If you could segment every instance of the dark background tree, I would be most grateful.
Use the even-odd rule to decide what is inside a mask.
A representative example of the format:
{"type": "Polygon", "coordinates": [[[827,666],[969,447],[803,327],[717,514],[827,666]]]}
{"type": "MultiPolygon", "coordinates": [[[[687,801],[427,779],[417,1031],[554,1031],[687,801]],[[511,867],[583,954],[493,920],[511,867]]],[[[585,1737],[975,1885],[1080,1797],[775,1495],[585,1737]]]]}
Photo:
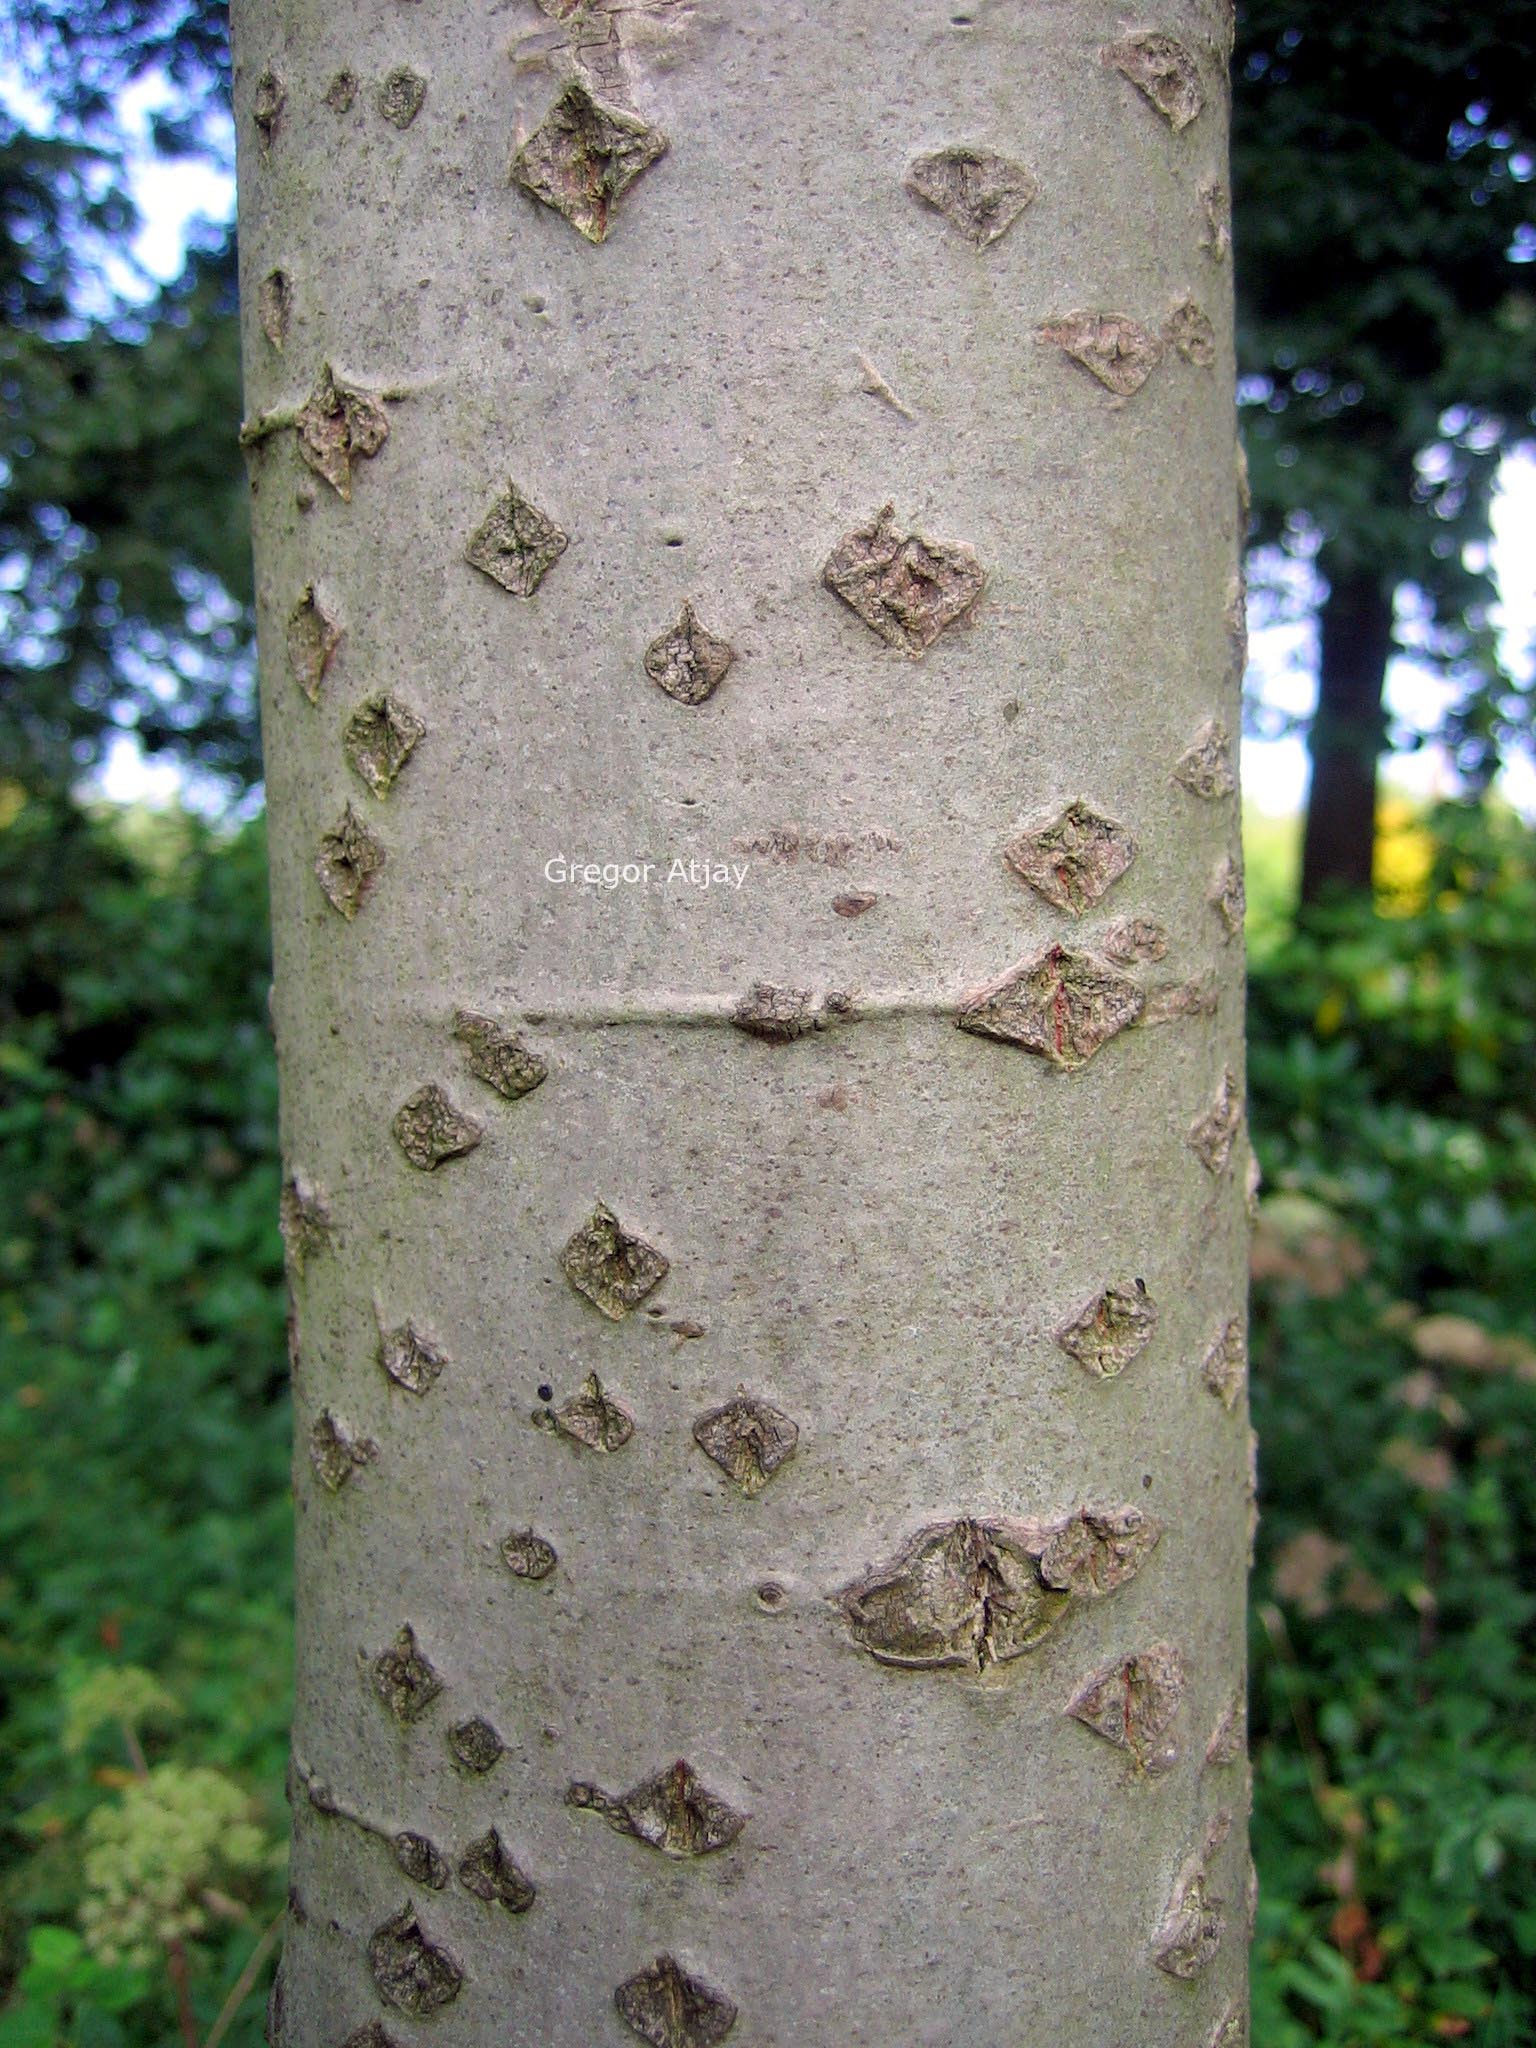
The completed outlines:
{"type": "MultiPolygon", "coordinates": [[[[1485,786],[1506,750],[1531,738],[1530,688],[1503,668],[1490,624],[1489,509],[1498,462],[1530,430],[1536,387],[1536,184],[1536,0],[1450,9],[1429,0],[1343,10],[1319,0],[1241,0],[1238,11],[1234,164],[1240,367],[1255,498],[1254,540],[1311,561],[1324,587],[1302,895],[1370,885],[1377,763],[1392,740],[1382,698],[1386,666],[1402,642],[1393,604],[1406,585],[1422,593],[1412,649],[1456,690],[1444,737],[1468,782],[1485,786]]],[[[47,137],[0,122],[0,294],[10,331],[0,363],[0,578],[10,652],[0,673],[0,751],[58,793],[101,758],[117,731],[248,787],[260,776],[250,666],[244,486],[231,431],[238,403],[230,230],[208,235],[181,280],[144,303],[85,318],[92,253],[130,228],[117,104],[124,87],[146,75],[166,79],[170,102],[152,123],[152,145],[172,155],[208,150],[228,96],[225,10],[213,0],[15,0],[0,33],[0,55],[54,110],[47,137]]]]}
{"type": "Polygon", "coordinates": [[[247,787],[259,774],[248,612],[250,576],[243,477],[233,439],[239,399],[232,228],[220,223],[196,239],[183,276],[135,301],[114,292],[103,267],[109,252],[120,261],[136,221],[126,183],[127,140],[116,107],[123,89],[147,74],[167,81],[172,111],[151,121],[151,147],[170,158],[208,154],[228,89],[224,10],[200,0],[170,6],[98,0],[74,8],[21,0],[0,29],[0,61],[29,81],[51,110],[48,134],[29,133],[12,114],[0,114],[0,467],[0,755],[11,778],[58,803],[122,732],[247,787]]]}
{"type": "Polygon", "coordinates": [[[1319,699],[1310,732],[1312,774],[1303,859],[1302,899],[1312,901],[1331,885],[1370,890],[1377,763],[1388,742],[1382,682],[1394,650],[1394,593],[1411,583],[1427,600],[1427,631],[1414,650],[1459,687],[1446,736],[1458,768],[1473,786],[1486,785],[1507,746],[1530,738],[1530,689],[1501,668],[1487,613],[1496,593],[1486,561],[1491,496],[1499,459],[1530,430],[1536,398],[1536,272],[1523,267],[1536,259],[1536,7],[1527,0],[1458,8],[1423,0],[1349,9],[1321,0],[1243,0],[1238,9],[1233,170],[1239,349],[1257,540],[1314,556],[1326,589],[1319,620],[1319,699]]]}

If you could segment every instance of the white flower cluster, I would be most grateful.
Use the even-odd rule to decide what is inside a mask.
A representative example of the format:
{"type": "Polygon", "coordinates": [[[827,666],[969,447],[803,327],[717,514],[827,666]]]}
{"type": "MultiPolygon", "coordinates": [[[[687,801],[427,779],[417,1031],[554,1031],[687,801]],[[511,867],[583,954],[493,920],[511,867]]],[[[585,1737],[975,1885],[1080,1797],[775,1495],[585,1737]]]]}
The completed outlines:
{"type": "Polygon", "coordinates": [[[253,1819],[250,1797],[217,1769],[164,1763],[124,1788],[119,1798],[96,1809],[86,1821],[83,1867],[86,1891],[79,1918],[88,1948],[103,1962],[144,1966],[157,1961],[170,1941],[200,1934],[209,1920],[203,1892],[233,1886],[268,1862],[272,1844],[253,1819]]]}

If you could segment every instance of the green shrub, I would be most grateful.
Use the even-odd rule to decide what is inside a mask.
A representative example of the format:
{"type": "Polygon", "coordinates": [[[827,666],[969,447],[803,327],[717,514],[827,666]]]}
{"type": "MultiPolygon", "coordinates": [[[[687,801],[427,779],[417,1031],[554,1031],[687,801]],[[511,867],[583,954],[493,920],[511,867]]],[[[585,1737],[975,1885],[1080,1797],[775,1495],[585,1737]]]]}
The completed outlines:
{"type": "Polygon", "coordinates": [[[1264,1886],[1255,1959],[1255,2041],[1268,2048],[1466,2040],[1497,2045],[1536,2042],[1536,1675],[1529,1652],[1536,1605],[1536,1163],[1531,1056],[1536,1027],[1536,854],[1529,831],[1509,816],[1446,807],[1429,819],[1430,859],[1421,899],[1388,916],[1339,909],[1271,947],[1252,975],[1251,1111],[1268,1188],[1255,1244],[1252,1399],[1263,1446],[1253,1696],[1257,1850],[1264,1886]]]}

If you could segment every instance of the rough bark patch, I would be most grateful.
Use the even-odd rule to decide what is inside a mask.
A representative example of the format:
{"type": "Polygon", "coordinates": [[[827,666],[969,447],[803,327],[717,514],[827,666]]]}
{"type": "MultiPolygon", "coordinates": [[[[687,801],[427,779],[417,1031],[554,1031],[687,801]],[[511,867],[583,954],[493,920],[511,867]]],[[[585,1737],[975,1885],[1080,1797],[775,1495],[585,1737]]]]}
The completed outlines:
{"type": "Polygon", "coordinates": [[[1107,958],[1119,964],[1159,961],[1167,955],[1169,941],[1166,929],[1151,920],[1137,918],[1118,920],[1104,932],[1102,947],[1107,958]]]}
{"type": "Polygon", "coordinates": [[[1192,123],[1202,110],[1204,102],[1197,66],[1191,52],[1173,37],[1160,32],[1144,32],[1103,47],[1100,61],[1125,75],[1178,133],[1192,123]]]}
{"type": "Polygon", "coordinates": [[[1245,2008],[1237,2003],[1229,2004],[1207,2038],[1205,2048],[1246,2048],[1249,2041],[1249,2017],[1245,2008]]]}
{"type": "Polygon", "coordinates": [[[1231,1412],[1243,1391],[1247,1376],[1247,1351],[1242,1321],[1234,1318],[1226,1323],[1220,1334],[1206,1352],[1202,1366],[1202,1379],[1207,1389],[1231,1412]]]}
{"type": "Polygon", "coordinates": [[[568,536],[521,492],[516,483],[509,483],[507,491],[498,499],[466,544],[465,560],[512,594],[525,598],[532,597],[550,568],[568,546],[568,536]]]}
{"type": "Polygon", "coordinates": [[[436,2011],[456,1999],[463,1982],[463,1971],[455,1956],[429,1938],[418,1919],[415,1908],[408,1903],[373,1933],[368,1945],[369,1965],[380,1995],[388,2003],[409,2014],[420,2016],[436,2011]]]}
{"type": "Polygon", "coordinates": [[[902,842],[886,831],[872,829],[856,837],[845,833],[826,833],[808,825],[786,824],[757,833],[739,836],[732,840],[732,850],[777,865],[794,865],[802,858],[817,864],[839,869],[857,856],[870,857],[903,851],[902,842]]]}
{"type": "Polygon", "coordinates": [[[403,1831],[393,1838],[393,1849],[398,1867],[412,1881],[434,1890],[443,1890],[448,1884],[450,1873],[447,1861],[427,1837],[413,1831],[403,1831]]]}
{"type": "Polygon", "coordinates": [[[1139,1768],[1149,1771],[1164,1771],[1177,1761],[1175,1748],[1163,1741],[1177,1714],[1186,1687],[1181,1658],[1174,1646],[1159,1644],[1119,1659],[1095,1673],[1074,1695],[1065,1711],[1112,1745],[1127,1750],[1139,1768]]]}
{"type": "MultiPolygon", "coordinates": [[[[1248,649],[1247,598],[1246,570],[1240,565],[1230,581],[1223,613],[1223,618],[1231,652],[1231,679],[1239,683],[1246,672],[1248,649]]],[[[1239,473],[1246,480],[1246,472],[1239,473]]]]}
{"type": "Polygon", "coordinates": [[[287,272],[279,267],[270,271],[259,283],[257,297],[258,320],[264,334],[275,350],[282,351],[290,325],[293,299],[292,281],[287,272]]]}
{"type": "Polygon", "coordinates": [[[418,1647],[412,1626],[406,1624],[400,1630],[393,1645],[374,1660],[372,1671],[375,1691],[395,1718],[403,1725],[411,1724],[422,1715],[443,1690],[441,1679],[418,1647]]]}
{"type": "Polygon", "coordinates": [[[972,549],[960,543],[930,540],[917,534],[898,535],[894,522],[894,503],[886,503],[867,525],[856,528],[840,539],[823,568],[822,579],[881,639],[916,659],[947,629],[969,613],[983,591],[986,576],[972,549]]]}
{"type": "Polygon", "coordinates": [[[425,100],[428,82],[410,67],[402,66],[391,71],[380,84],[376,103],[380,116],[402,131],[409,127],[418,115],[425,100]]]}
{"type": "Polygon", "coordinates": [[[1076,916],[1099,901],[1128,869],[1136,854],[1135,842],[1122,825],[1093,811],[1084,801],[1072,801],[1058,816],[1028,829],[1002,850],[1007,865],[1052,905],[1076,916]]]}
{"type": "Polygon", "coordinates": [[[344,69],[337,72],[330,81],[324,96],[324,104],[338,115],[349,111],[355,100],[359,87],[359,82],[355,74],[348,70],[344,69]]]}
{"type": "Polygon", "coordinates": [[[835,1596],[852,1635],[877,1661],[913,1669],[963,1667],[978,1672],[1026,1653],[1056,1625],[1070,1602],[1067,1595],[1044,1584],[1031,1543],[1038,1532],[1031,1525],[963,1519],[922,1529],[888,1564],[876,1568],[835,1596]]]}
{"type": "Polygon", "coordinates": [[[484,1135],[483,1126],[458,1110],[440,1084],[430,1083],[417,1090],[397,1111],[390,1128],[409,1163],[423,1171],[433,1171],[448,1159],[463,1156],[478,1146],[484,1135]]]}
{"type": "Polygon", "coordinates": [[[536,1888],[521,1870],[493,1827],[465,1850],[458,1867],[459,1882],[474,1896],[487,1903],[500,1905],[510,1914],[517,1915],[527,1911],[536,1898],[536,1888]]]}
{"type": "Polygon", "coordinates": [[[1219,263],[1225,261],[1231,251],[1230,210],[1226,191],[1220,182],[1208,179],[1200,182],[1195,189],[1201,224],[1199,247],[1219,263]]]}
{"type": "Polygon", "coordinates": [[[370,698],[354,711],[344,729],[343,748],[350,765],[377,797],[387,796],[426,730],[424,722],[399,699],[386,693],[370,698]]]}
{"type": "Polygon", "coordinates": [[[408,1322],[388,1331],[381,1323],[377,1356],[381,1368],[390,1379],[405,1390],[417,1396],[425,1395],[439,1378],[449,1361],[445,1352],[408,1322]]]}
{"type": "Polygon", "coordinates": [[[473,1717],[452,1726],[446,1737],[451,1754],[462,1768],[477,1775],[482,1775],[491,1770],[505,1752],[505,1747],[495,1727],[482,1717],[473,1717]]]}
{"type": "Polygon", "coordinates": [[[746,1818],[703,1784],[686,1760],[682,1760],[620,1796],[613,1796],[588,1783],[571,1783],[566,1794],[567,1806],[600,1814],[613,1829],[675,1858],[692,1858],[712,1853],[734,1842],[746,1825],[746,1818]]]}
{"type": "Polygon", "coordinates": [[[1017,1046],[1069,1071],[1083,1066],[1112,1038],[1139,1019],[1145,1003],[1144,991],[1105,962],[1055,945],[962,1001],[955,1020],[960,1029],[1017,1046]]]}
{"type": "Polygon", "coordinates": [[[1229,1163],[1236,1135],[1241,1123],[1243,1107],[1235,1078],[1230,1070],[1225,1070],[1211,1106],[1198,1118],[1189,1131],[1187,1142],[1206,1169],[1214,1175],[1223,1172],[1229,1163]]]}
{"type": "Polygon", "coordinates": [[[698,620],[690,602],[684,602],[677,623],[648,646],[644,656],[644,670],[652,682],[676,701],[693,707],[706,701],[718,686],[734,661],[734,649],[725,641],[709,633],[698,620]]]}
{"type": "Polygon", "coordinates": [[[583,83],[574,79],[567,84],[545,118],[512,159],[511,179],[565,218],[589,241],[600,244],[609,232],[614,207],[624,192],[669,148],[666,136],[638,115],[598,99],[583,83]]]}
{"type": "Polygon", "coordinates": [[[570,1285],[612,1320],[620,1320],[651,1292],[668,1272],[670,1261],[656,1248],[624,1228],[610,1208],[599,1202],[588,1221],[569,1239],[560,1256],[561,1267],[570,1285]]]}
{"type": "Polygon", "coordinates": [[[1139,1021],[1142,1027],[1152,1027],[1184,1017],[1214,1015],[1218,1007],[1218,990],[1214,975],[1203,975],[1184,982],[1166,982],[1154,984],[1147,990],[1145,1006],[1139,1021]]]}
{"type": "Polygon", "coordinates": [[[1116,1377],[1147,1347],[1158,1325],[1158,1309],[1140,1281],[1128,1290],[1112,1286],[1103,1291],[1055,1334],[1058,1345],[1093,1377],[1104,1379],[1116,1377]]]}
{"type": "Polygon", "coordinates": [[[905,181],[907,191],[937,211],[979,250],[1001,237],[1038,194],[1038,183],[1026,168],[989,149],[953,146],[917,158],[910,167],[905,181]]]}
{"type": "Polygon", "coordinates": [[[670,1955],[664,1954],[618,1987],[614,1994],[616,2009],[629,2027],[654,2048],[713,2048],[728,2036],[737,2018],[737,2007],[701,1979],[684,1971],[670,1955]]]}
{"type": "Polygon", "coordinates": [[[286,646],[290,670],[298,686],[312,704],[318,702],[321,686],[343,638],[343,630],[316,584],[305,585],[289,616],[286,628],[286,646]]]}
{"type": "Polygon", "coordinates": [[[1043,325],[1038,332],[1041,341],[1056,345],[1116,395],[1127,398],[1140,390],[1161,358],[1161,347],[1156,337],[1127,315],[1077,310],[1043,325]]]}
{"type": "Polygon", "coordinates": [[[378,873],[386,864],[385,848],[371,833],[349,801],[339,822],[322,837],[313,866],[326,901],[344,918],[351,921],[367,899],[378,873]]]}
{"type": "Polygon", "coordinates": [[[1218,1718],[1205,1749],[1204,1760],[1207,1767],[1223,1768],[1241,1761],[1246,1753],[1247,1706],[1246,1689],[1240,1685],[1218,1718]]]}
{"type": "Polygon", "coordinates": [[[1186,296],[1175,305],[1165,325],[1165,339],[1182,359],[1199,368],[1212,368],[1216,359],[1216,338],[1212,323],[1196,302],[1186,296]]]}
{"type": "Polygon", "coordinates": [[[1223,1810],[1210,1821],[1200,1846],[1186,1858],[1172,1886],[1164,1915],[1153,1937],[1153,1958],[1160,1970],[1185,1981],[1196,1977],[1207,1967],[1219,1948],[1227,1924],[1223,1901],[1212,1893],[1209,1866],[1230,1832],[1231,1814],[1223,1810]]]}
{"type": "Polygon", "coordinates": [[[508,1533],[500,1545],[500,1553],[505,1563],[514,1576],[531,1581],[541,1581],[553,1572],[558,1562],[558,1555],[553,1545],[530,1529],[508,1533]]]}
{"type": "Polygon", "coordinates": [[[623,1447],[634,1434],[634,1420],[625,1409],[609,1397],[596,1373],[589,1373],[579,1394],[557,1410],[546,1407],[534,1411],[533,1420],[537,1425],[601,1453],[611,1453],[623,1447]]]}
{"type": "Polygon", "coordinates": [[[1224,723],[1217,718],[1203,723],[1173,769],[1174,778],[1193,795],[1208,801],[1220,800],[1233,794],[1238,786],[1233,766],[1230,739],[1224,723]]]}
{"type": "Polygon", "coordinates": [[[324,1409],[310,1428],[308,1438],[308,1448],[311,1464],[322,1484],[332,1493],[337,1493],[352,1477],[357,1470],[378,1457],[378,1446],[372,1439],[351,1437],[331,1410],[324,1409]]]}
{"type": "Polygon", "coordinates": [[[325,1197],[302,1173],[295,1171],[284,1181],[279,1202],[279,1225],[288,1258],[296,1273],[302,1274],[309,1258],[330,1248],[333,1237],[333,1227],[325,1197]]]}
{"type": "Polygon", "coordinates": [[[1206,897],[1215,910],[1223,926],[1225,939],[1229,941],[1242,933],[1246,907],[1246,897],[1242,871],[1237,861],[1230,854],[1222,857],[1213,873],[1206,897]]]}
{"type": "Polygon", "coordinates": [[[547,1063],[510,1031],[483,1014],[459,1008],[454,1015],[454,1038],[465,1047],[466,1063],[471,1073],[510,1100],[517,1100],[539,1086],[548,1075],[547,1063]]]}
{"type": "Polygon", "coordinates": [[[820,999],[812,992],[758,981],[739,1000],[730,1018],[733,1025],[744,1033],[777,1044],[787,1044],[809,1034],[849,1020],[853,1013],[852,997],[844,991],[830,991],[820,999]]]}
{"type": "Polygon", "coordinates": [[[1110,1509],[1084,1507],[1064,1521],[1035,1532],[1041,1576],[1046,1585],[1079,1598],[1102,1598],[1112,1593],[1135,1577],[1160,1542],[1162,1526],[1141,1508],[1124,1505],[1110,1509]]]}
{"type": "Polygon", "coordinates": [[[384,407],[376,396],[336,377],[329,363],[324,363],[314,388],[295,420],[300,454],[309,467],[329,483],[344,501],[351,501],[353,462],[374,457],[388,437],[389,423],[384,407]]]}
{"type": "Polygon", "coordinates": [[[701,1448],[749,1498],[757,1495],[795,1450],[799,1433],[797,1423],[764,1400],[744,1394],[696,1419],[692,1434],[701,1448]]]}
{"type": "Polygon", "coordinates": [[[255,85],[252,102],[252,118],[257,130],[264,150],[269,148],[281,123],[286,103],[286,87],[282,77],[269,65],[260,73],[255,85]]]}

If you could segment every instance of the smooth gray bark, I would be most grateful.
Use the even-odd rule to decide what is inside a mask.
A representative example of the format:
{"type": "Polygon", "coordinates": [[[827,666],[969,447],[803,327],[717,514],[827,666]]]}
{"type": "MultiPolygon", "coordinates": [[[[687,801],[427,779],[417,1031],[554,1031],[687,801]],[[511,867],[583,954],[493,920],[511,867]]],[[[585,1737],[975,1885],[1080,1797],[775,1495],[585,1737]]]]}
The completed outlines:
{"type": "Polygon", "coordinates": [[[1086,0],[647,0],[471,7],[446,0],[244,0],[235,7],[247,346],[298,1419],[299,1629],[293,1904],[274,2028],[286,2048],[338,2048],[366,2025],[456,2048],[732,2043],[1187,2048],[1245,2040],[1246,1768],[1240,1753],[1246,1479],[1240,889],[1231,748],[1240,672],[1222,0],[1165,0],[1145,24],[1086,0]],[[563,880],[559,863],[652,864],[649,880],[563,880]],[[615,199],[592,182],[605,163],[636,175],[615,199]]]}

